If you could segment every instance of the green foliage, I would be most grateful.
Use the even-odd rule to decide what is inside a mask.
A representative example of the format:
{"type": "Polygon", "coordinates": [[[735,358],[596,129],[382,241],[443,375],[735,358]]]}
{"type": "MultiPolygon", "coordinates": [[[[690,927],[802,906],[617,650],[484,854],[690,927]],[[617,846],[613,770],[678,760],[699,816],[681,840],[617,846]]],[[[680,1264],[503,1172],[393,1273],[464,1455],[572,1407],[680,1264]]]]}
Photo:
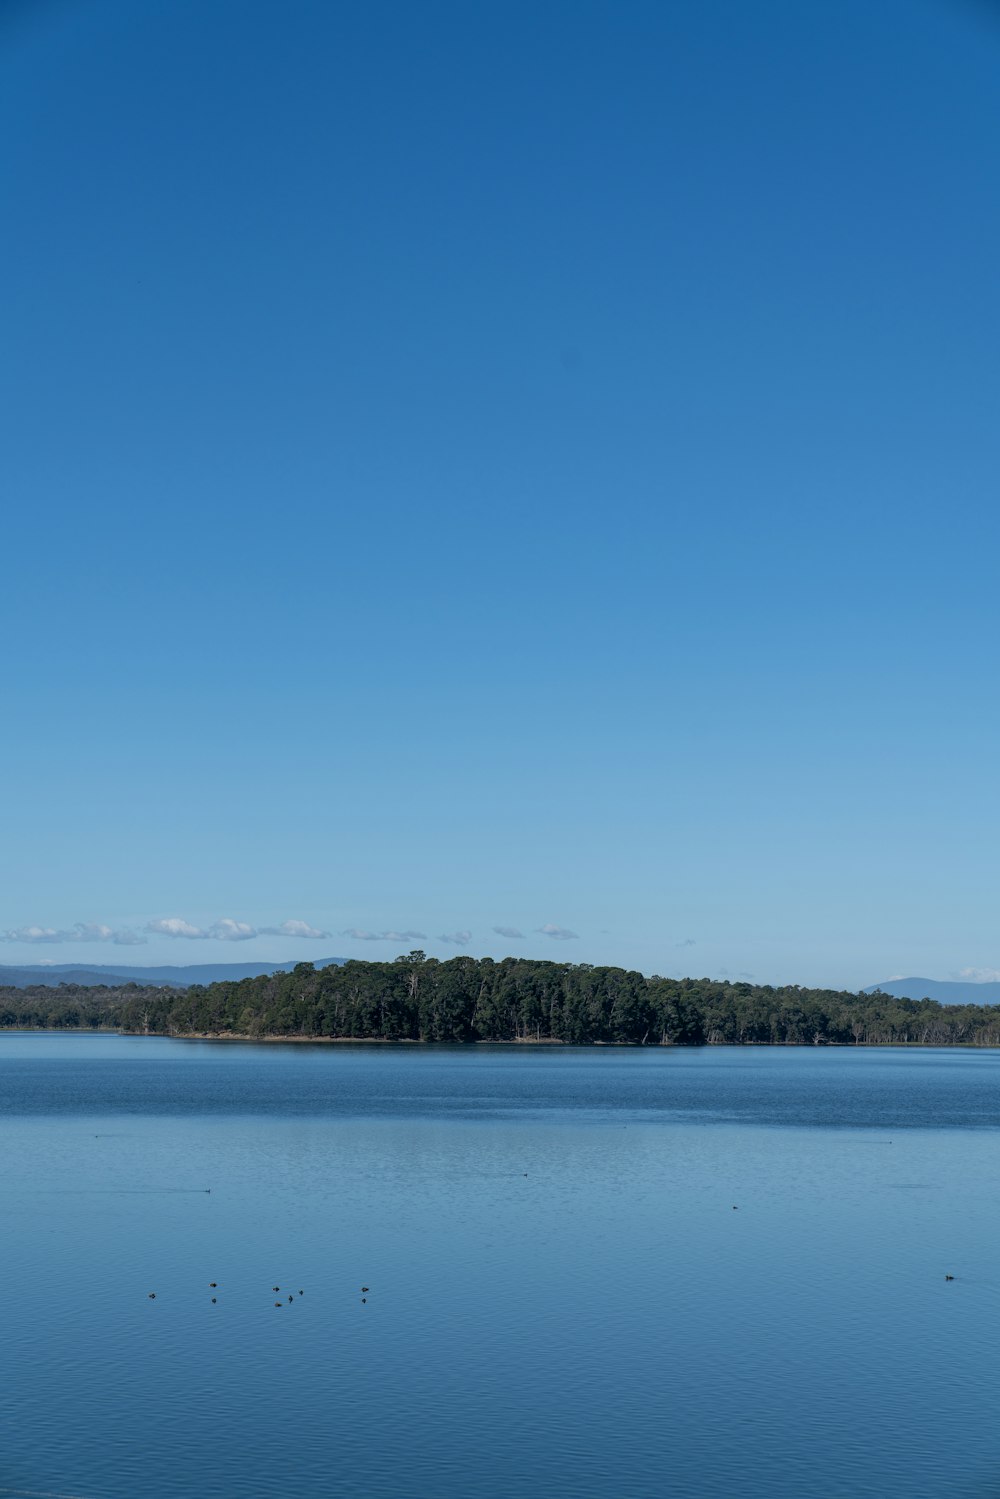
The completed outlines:
{"type": "Polygon", "coordinates": [[[622,969],[508,958],[500,962],[461,956],[442,963],[417,951],[387,963],[355,961],[319,969],[301,962],[291,972],[176,990],[130,985],[115,989],[73,986],[0,989],[0,1028],[118,1029],[133,1033],[442,1042],[501,1041],[650,1045],[749,1044],[903,1044],[1000,1046],[1000,1006],[950,1006],[889,996],[693,979],[673,980],[622,969]]]}
{"type": "Polygon", "coordinates": [[[0,987],[0,1028],[89,1030],[126,1028],[135,1030],[157,1029],[143,1024],[142,1015],[153,1013],[152,1006],[158,1004],[157,1015],[164,1014],[163,1003],[164,990],[133,983],[117,987],[95,986],[63,983],[57,986],[0,987]],[[127,1013],[133,1023],[126,1027],[124,1021],[127,1013]]]}

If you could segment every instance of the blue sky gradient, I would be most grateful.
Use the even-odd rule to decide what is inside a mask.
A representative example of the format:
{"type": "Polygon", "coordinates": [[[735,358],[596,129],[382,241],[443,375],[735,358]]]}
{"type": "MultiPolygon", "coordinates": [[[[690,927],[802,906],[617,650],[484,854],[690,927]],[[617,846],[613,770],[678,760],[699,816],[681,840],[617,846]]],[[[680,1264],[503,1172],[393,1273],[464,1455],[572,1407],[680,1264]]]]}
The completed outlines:
{"type": "Polygon", "coordinates": [[[94,0],[85,6],[37,0],[0,16],[5,315],[2,405],[4,514],[0,961],[112,961],[124,952],[98,929],[141,937],[130,962],[378,955],[418,945],[435,954],[520,952],[686,973],[856,986],[896,974],[997,969],[997,608],[1000,296],[1000,26],[991,7],[952,0],[456,4],[94,0]],[[282,933],[289,920],[330,936],[282,933]],[[165,920],[210,936],[168,935],[165,920]]]}

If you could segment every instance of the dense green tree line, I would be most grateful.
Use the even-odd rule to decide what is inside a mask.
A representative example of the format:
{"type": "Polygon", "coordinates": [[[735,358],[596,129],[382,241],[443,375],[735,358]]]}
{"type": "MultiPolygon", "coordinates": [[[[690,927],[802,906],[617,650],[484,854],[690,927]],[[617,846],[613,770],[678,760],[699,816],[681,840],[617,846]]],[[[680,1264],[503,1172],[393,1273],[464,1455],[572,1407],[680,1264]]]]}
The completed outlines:
{"type": "Polygon", "coordinates": [[[141,1005],[163,997],[163,990],[134,984],[123,987],[89,986],[73,984],[50,986],[40,984],[25,988],[0,986],[0,1029],[60,1029],[93,1030],[122,1028],[126,1005],[141,1005]]]}
{"type": "Polygon", "coordinates": [[[345,1037],[359,1039],[443,1041],[510,1040],[697,1044],[702,1038],[698,1017],[674,985],[620,969],[513,960],[498,962],[461,957],[443,963],[413,953],[392,963],[351,962],[318,970],[302,963],[289,973],[189,989],[128,1007],[122,1023],[129,1027],[182,1032],[345,1037]]]}
{"type": "Polygon", "coordinates": [[[65,986],[0,990],[0,1027],[114,1028],[133,1033],[271,1036],[446,1042],[493,1041],[555,1041],[570,1044],[857,1044],[1000,1045],[1000,1006],[950,1005],[871,994],[694,979],[673,980],[618,968],[514,959],[499,961],[458,957],[443,963],[415,952],[390,963],[350,962],[317,970],[307,963],[274,975],[181,990],[127,986],[116,989],[65,986]]]}

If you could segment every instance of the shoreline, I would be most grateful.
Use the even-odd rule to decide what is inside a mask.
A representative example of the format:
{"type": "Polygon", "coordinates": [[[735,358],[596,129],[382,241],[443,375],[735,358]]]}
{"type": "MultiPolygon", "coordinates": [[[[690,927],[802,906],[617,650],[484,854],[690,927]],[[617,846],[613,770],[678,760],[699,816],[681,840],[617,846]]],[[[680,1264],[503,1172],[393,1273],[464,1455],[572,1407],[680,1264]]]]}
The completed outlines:
{"type": "MultiPolygon", "coordinates": [[[[952,1043],[904,1041],[871,1043],[837,1042],[751,1042],[653,1043],[598,1041],[572,1042],[554,1038],[477,1039],[466,1041],[431,1041],[409,1038],[303,1036],[299,1035],[274,1035],[254,1036],[238,1033],[151,1033],[146,1039],[162,1039],[263,1044],[327,1044],[467,1048],[480,1046],[527,1047],[557,1047],[583,1049],[665,1051],[687,1051],[720,1049],[759,1050],[779,1050],[800,1049],[814,1051],[853,1051],[926,1049],[987,1051],[1000,1050],[1000,1046],[977,1045],[971,1042],[952,1043]]],[[[136,1036],[140,1033],[115,1031],[115,1035],[136,1036]]]]}
{"type": "MultiPolygon", "coordinates": [[[[368,1037],[285,1035],[275,1034],[255,1036],[245,1033],[202,1033],[186,1032],[167,1035],[163,1033],[148,1033],[151,1039],[197,1040],[263,1043],[434,1046],[463,1047],[481,1045],[528,1046],[563,1046],[574,1045],[597,1046],[628,1046],[637,1048],[638,1043],[620,1043],[598,1042],[572,1043],[553,1038],[521,1038],[500,1040],[430,1041],[409,1037],[396,1038],[368,1037]]],[[[125,1036],[137,1036],[143,1033],[118,1031],[114,1033],[125,1036]]]]}
{"type": "Polygon", "coordinates": [[[554,1038],[477,1039],[466,1041],[430,1041],[406,1037],[402,1038],[288,1035],[270,1034],[187,1032],[181,1033],[125,1031],[111,1027],[41,1027],[0,1026],[0,1035],[107,1036],[146,1040],[202,1041],[227,1044],[396,1046],[470,1048],[478,1046],[663,1051],[687,1051],[721,1049],[758,1050],[863,1051],[888,1050],[943,1050],[1000,1051],[1000,1045],[980,1045],[974,1042],[889,1041],[885,1042],[749,1042],[653,1043],[598,1041],[573,1042],[554,1038]]]}

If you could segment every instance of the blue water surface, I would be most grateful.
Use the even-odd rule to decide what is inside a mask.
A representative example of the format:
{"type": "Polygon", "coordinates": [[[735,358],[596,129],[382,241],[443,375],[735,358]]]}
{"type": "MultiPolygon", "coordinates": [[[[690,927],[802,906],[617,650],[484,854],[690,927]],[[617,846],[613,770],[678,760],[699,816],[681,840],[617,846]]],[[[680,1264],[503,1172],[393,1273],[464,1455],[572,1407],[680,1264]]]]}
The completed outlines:
{"type": "Polygon", "coordinates": [[[712,1048],[696,1051],[482,1047],[284,1046],[8,1033],[0,1035],[0,1265],[4,1286],[0,1355],[0,1493],[62,1494],[84,1499],[341,1499],[584,1499],[741,1496],[764,1499],[1000,1495],[1000,1359],[1000,1052],[712,1048]]]}

